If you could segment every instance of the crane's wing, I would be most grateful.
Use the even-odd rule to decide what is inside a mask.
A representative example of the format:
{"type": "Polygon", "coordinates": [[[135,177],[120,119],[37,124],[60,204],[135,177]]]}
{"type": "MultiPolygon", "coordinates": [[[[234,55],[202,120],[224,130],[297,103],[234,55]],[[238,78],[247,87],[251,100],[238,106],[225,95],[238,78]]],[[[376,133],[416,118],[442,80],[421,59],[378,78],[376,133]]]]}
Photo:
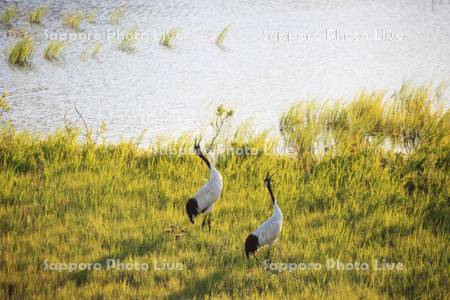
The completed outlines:
{"type": "Polygon", "coordinates": [[[205,184],[197,191],[197,192],[194,197],[197,201],[199,208],[200,212],[202,212],[213,204],[217,198],[213,189],[210,183],[209,182],[205,184]]]}
{"type": "Polygon", "coordinates": [[[261,246],[274,241],[278,236],[281,231],[282,223],[282,221],[274,218],[269,218],[269,219],[259,226],[256,230],[254,234],[258,237],[258,241],[260,245],[261,246]]]}

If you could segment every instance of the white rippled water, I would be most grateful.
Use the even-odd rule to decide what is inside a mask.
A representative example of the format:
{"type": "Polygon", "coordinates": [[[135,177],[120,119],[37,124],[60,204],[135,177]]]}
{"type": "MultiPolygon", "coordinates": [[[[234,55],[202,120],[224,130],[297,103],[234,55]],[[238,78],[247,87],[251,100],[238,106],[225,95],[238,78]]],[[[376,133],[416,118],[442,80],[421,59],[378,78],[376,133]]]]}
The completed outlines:
{"type": "MultiPolygon", "coordinates": [[[[236,110],[234,122],[238,123],[251,117],[257,129],[276,128],[279,115],[294,102],[312,98],[321,99],[349,98],[362,89],[396,89],[406,79],[417,83],[450,81],[450,0],[373,1],[364,0],[338,1],[271,1],[208,1],[204,0],[144,1],[56,1],[18,1],[19,10],[25,11],[42,4],[48,9],[42,26],[34,26],[30,29],[23,14],[13,26],[28,28],[38,43],[31,70],[19,70],[9,67],[4,52],[0,64],[0,89],[9,91],[12,108],[10,115],[13,123],[20,128],[49,132],[62,126],[65,112],[74,118],[73,105],[77,106],[90,126],[98,126],[102,121],[108,125],[108,139],[113,142],[123,138],[136,137],[146,128],[146,139],[162,135],[176,135],[189,130],[197,132],[206,127],[215,106],[221,103],[236,110]],[[97,13],[96,24],[83,21],[78,39],[67,43],[61,63],[53,64],[43,59],[42,51],[53,34],[75,33],[61,25],[61,14],[75,10],[97,13]],[[137,41],[135,54],[128,54],[117,50],[118,41],[114,36],[115,32],[125,32],[134,26],[145,36],[137,41]],[[94,46],[97,41],[85,39],[82,34],[99,34],[103,46],[97,59],[81,60],[82,51],[94,46]],[[181,29],[172,49],[161,47],[158,43],[162,30],[174,27],[181,29]],[[118,7],[123,8],[125,14],[118,25],[108,25],[109,14],[118,7]],[[219,33],[230,23],[230,30],[224,42],[225,49],[221,50],[214,43],[219,33]]],[[[15,43],[16,38],[6,36],[7,28],[1,27],[0,49],[6,49],[15,43]]],[[[15,2],[0,2],[0,11],[15,2]]]]}

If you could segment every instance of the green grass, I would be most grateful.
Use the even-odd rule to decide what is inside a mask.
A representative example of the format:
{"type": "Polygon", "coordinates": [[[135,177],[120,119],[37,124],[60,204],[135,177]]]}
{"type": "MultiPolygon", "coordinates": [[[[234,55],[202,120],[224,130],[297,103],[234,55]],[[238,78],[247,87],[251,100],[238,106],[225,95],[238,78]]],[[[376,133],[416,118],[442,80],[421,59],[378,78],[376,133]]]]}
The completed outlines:
{"type": "Polygon", "coordinates": [[[9,52],[8,56],[8,60],[11,65],[16,65],[21,67],[30,66],[31,64],[31,60],[33,56],[35,47],[33,40],[29,37],[25,37],[17,42],[12,48],[9,52]]]}
{"type": "Polygon", "coordinates": [[[42,6],[40,7],[35,9],[31,11],[31,12],[29,15],[29,20],[30,24],[41,24],[41,23],[46,11],[46,8],[42,6]]]}
{"type": "Polygon", "coordinates": [[[48,45],[44,50],[44,58],[50,61],[53,61],[58,60],[61,53],[65,45],[63,42],[59,41],[50,41],[48,45]]]}
{"type": "Polygon", "coordinates": [[[237,298],[252,297],[273,299],[288,298],[319,299],[444,299],[450,292],[449,276],[450,152],[450,112],[438,108],[439,97],[428,87],[413,88],[405,86],[392,98],[380,93],[362,93],[352,101],[335,105],[298,105],[281,116],[282,139],[292,151],[292,155],[273,154],[278,141],[264,132],[257,135],[244,125],[235,132],[224,132],[217,141],[235,150],[220,154],[214,161],[224,178],[223,193],[213,212],[212,232],[202,231],[198,220],[192,226],[185,215],[185,203],[209,175],[202,161],[192,154],[178,154],[174,151],[165,152],[164,148],[192,151],[194,137],[185,135],[176,140],[160,140],[147,149],[138,148],[133,141],[111,145],[95,139],[91,132],[80,136],[80,130],[67,123],[65,129],[46,136],[39,136],[4,126],[0,133],[0,229],[1,238],[0,298],[170,298],[237,298]],[[246,261],[242,247],[246,236],[271,214],[271,203],[262,181],[268,170],[274,172],[273,189],[284,215],[283,231],[273,250],[273,262],[325,262],[328,257],[345,262],[371,262],[376,259],[404,263],[405,271],[341,271],[335,270],[266,272],[254,261],[246,261]],[[104,264],[109,257],[128,262],[153,263],[153,259],[184,263],[183,271],[138,271],[112,270],[61,272],[43,270],[44,262],[98,262],[104,264]],[[244,149],[253,150],[253,155],[246,155],[244,149]],[[322,151],[310,146],[316,143],[322,151]]]}
{"type": "Polygon", "coordinates": [[[3,12],[0,18],[0,23],[8,27],[10,27],[12,22],[18,17],[18,10],[16,6],[9,6],[11,7],[7,7],[3,12]]]}
{"type": "Polygon", "coordinates": [[[160,40],[160,44],[168,48],[172,48],[173,46],[173,41],[180,32],[180,30],[176,28],[173,28],[169,30],[165,32],[164,32],[160,40]]]}
{"type": "Polygon", "coordinates": [[[79,30],[81,22],[82,22],[85,17],[83,13],[81,12],[69,12],[64,15],[62,19],[62,22],[64,26],[77,30],[79,30]]]}

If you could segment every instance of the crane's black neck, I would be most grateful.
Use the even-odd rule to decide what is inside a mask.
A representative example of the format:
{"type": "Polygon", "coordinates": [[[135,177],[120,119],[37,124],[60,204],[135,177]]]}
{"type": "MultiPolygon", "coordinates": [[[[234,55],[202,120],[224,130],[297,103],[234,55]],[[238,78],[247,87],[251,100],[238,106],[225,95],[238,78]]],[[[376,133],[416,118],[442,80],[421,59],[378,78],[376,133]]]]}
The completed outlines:
{"type": "Polygon", "coordinates": [[[275,199],[270,183],[268,183],[267,188],[268,190],[273,204],[275,204],[275,199]]]}
{"type": "Polygon", "coordinates": [[[210,163],[207,158],[202,154],[204,153],[200,153],[199,156],[206,164],[209,170],[210,168],[211,170],[211,166],[210,163]]]}

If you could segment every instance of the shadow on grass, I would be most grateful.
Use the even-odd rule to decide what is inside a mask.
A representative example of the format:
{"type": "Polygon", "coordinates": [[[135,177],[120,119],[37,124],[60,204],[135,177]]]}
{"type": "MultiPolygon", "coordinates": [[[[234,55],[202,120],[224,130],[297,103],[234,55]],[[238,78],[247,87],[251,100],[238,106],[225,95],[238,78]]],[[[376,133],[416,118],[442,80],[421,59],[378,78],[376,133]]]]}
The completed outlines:
{"type": "MultiPolygon", "coordinates": [[[[102,266],[101,270],[106,270],[107,265],[107,261],[111,259],[124,261],[129,256],[135,257],[139,257],[149,253],[152,253],[158,249],[160,249],[165,240],[163,236],[161,236],[156,239],[152,240],[146,239],[142,242],[136,239],[129,239],[121,241],[119,247],[122,251],[106,255],[92,262],[94,264],[99,262],[102,266]]],[[[74,281],[77,287],[79,287],[88,282],[90,272],[98,272],[94,270],[80,270],[75,272],[70,273],[67,277],[62,279],[58,286],[63,286],[70,281],[74,281]]],[[[116,270],[115,268],[110,270],[116,270]]]]}
{"type": "Polygon", "coordinates": [[[212,272],[206,276],[200,279],[196,279],[191,281],[183,288],[179,291],[175,293],[170,294],[167,299],[189,299],[198,298],[202,299],[212,295],[213,290],[216,284],[220,284],[229,272],[226,270],[217,270],[219,271],[212,272]]]}

